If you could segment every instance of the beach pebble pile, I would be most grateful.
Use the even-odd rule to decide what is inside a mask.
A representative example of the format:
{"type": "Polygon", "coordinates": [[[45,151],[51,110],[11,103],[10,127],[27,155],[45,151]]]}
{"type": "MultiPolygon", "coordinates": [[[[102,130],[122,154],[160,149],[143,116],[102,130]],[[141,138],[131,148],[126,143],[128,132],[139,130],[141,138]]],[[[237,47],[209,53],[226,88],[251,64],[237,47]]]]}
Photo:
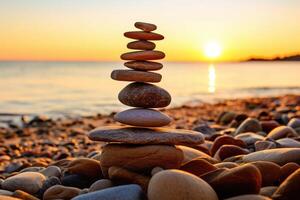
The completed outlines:
{"type": "Polygon", "coordinates": [[[133,82],[126,86],[119,94],[119,100],[124,104],[134,108],[107,116],[88,117],[81,120],[72,120],[58,121],[42,118],[36,118],[29,121],[23,129],[12,127],[8,129],[0,129],[2,145],[0,145],[0,200],[6,200],[101,200],[217,200],[297,200],[300,196],[300,96],[288,96],[277,98],[257,98],[225,101],[217,104],[206,104],[195,106],[186,105],[181,107],[158,111],[169,104],[172,98],[167,91],[152,84],[161,81],[161,74],[150,72],[163,68],[160,63],[149,61],[164,58],[164,52],[154,51],[155,45],[151,40],[162,40],[163,36],[154,32],[156,25],[138,22],[134,25],[142,31],[125,32],[125,37],[138,40],[129,43],[127,48],[141,50],[123,54],[121,58],[129,61],[124,65],[133,70],[117,70],[112,72],[111,77],[116,80],[133,82]],[[10,140],[13,134],[17,135],[15,143],[10,140]]]}

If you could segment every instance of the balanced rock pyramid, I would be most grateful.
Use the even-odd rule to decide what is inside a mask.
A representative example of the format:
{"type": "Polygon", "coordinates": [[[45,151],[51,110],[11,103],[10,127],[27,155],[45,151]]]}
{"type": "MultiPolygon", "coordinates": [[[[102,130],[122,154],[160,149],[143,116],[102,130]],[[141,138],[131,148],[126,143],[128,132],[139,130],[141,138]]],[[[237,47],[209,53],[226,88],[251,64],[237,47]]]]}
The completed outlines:
{"type": "Polygon", "coordinates": [[[151,71],[159,70],[164,66],[160,63],[154,62],[148,60],[157,60],[166,57],[163,52],[154,50],[156,45],[148,40],[161,40],[165,37],[153,32],[157,27],[153,24],[138,22],[134,26],[143,31],[133,31],[124,33],[124,36],[136,40],[127,44],[128,49],[140,50],[122,54],[120,59],[130,60],[123,65],[131,69],[126,69],[114,70],[111,74],[112,79],[119,81],[132,81],[125,88],[121,90],[118,96],[120,102],[128,106],[135,107],[116,114],[114,120],[126,125],[100,127],[93,130],[88,134],[90,139],[95,141],[110,142],[103,147],[100,159],[101,167],[103,175],[112,179],[123,180],[123,182],[133,182],[141,185],[144,189],[147,185],[147,181],[151,176],[151,170],[158,167],[164,169],[175,169],[180,167],[184,158],[182,150],[174,145],[196,145],[202,143],[204,139],[201,133],[188,130],[184,130],[165,128],[160,127],[167,125],[171,122],[171,118],[159,111],[152,108],[160,108],[168,106],[171,101],[171,96],[167,91],[150,83],[160,82],[162,77],[160,74],[151,71]],[[144,177],[143,181],[131,180],[133,177],[144,177]]]}

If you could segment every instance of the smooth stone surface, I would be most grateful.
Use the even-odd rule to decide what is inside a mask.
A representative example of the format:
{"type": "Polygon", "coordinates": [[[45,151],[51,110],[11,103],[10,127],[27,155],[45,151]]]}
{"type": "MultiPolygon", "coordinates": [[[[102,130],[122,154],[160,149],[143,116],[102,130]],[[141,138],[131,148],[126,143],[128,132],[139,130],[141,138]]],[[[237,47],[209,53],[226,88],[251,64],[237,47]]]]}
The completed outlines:
{"type": "Polygon", "coordinates": [[[14,195],[12,194],[14,193],[8,190],[6,190],[0,189],[0,195],[10,196],[14,195]]]}
{"type": "Polygon", "coordinates": [[[159,167],[154,167],[151,171],[151,176],[154,176],[155,174],[160,172],[164,170],[163,168],[159,167]]]}
{"type": "Polygon", "coordinates": [[[268,121],[260,121],[261,127],[262,125],[262,130],[267,133],[268,133],[274,129],[275,128],[281,125],[276,121],[272,120],[268,121]]]}
{"type": "Polygon", "coordinates": [[[47,167],[47,168],[40,171],[38,171],[44,175],[44,176],[49,177],[53,176],[57,177],[61,177],[62,173],[60,168],[56,166],[51,166],[47,167]]]}
{"type": "Polygon", "coordinates": [[[115,80],[122,81],[126,81],[145,82],[151,82],[155,83],[160,82],[162,78],[161,74],[156,73],[152,72],[141,71],[133,70],[113,70],[111,74],[111,78],[115,80]]]}
{"type": "Polygon", "coordinates": [[[247,195],[242,195],[230,198],[224,199],[227,200],[273,200],[271,199],[268,197],[266,197],[261,195],[249,194],[247,195]]]}
{"type": "Polygon", "coordinates": [[[298,135],[295,130],[290,127],[286,126],[280,126],[276,128],[271,131],[267,136],[267,138],[276,140],[281,138],[290,137],[297,137],[298,135]]]}
{"type": "Polygon", "coordinates": [[[280,165],[283,165],[289,162],[294,162],[299,164],[300,162],[300,148],[281,148],[277,149],[272,149],[264,150],[256,152],[251,153],[243,156],[242,160],[245,162],[264,161],[268,161],[273,162],[280,165]]]}
{"type": "Polygon", "coordinates": [[[199,177],[204,174],[217,169],[214,165],[203,159],[197,159],[197,158],[195,159],[190,161],[182,164],[183,165],[179,169],[190,173],[195,175],[199,177]]]}
{"type": "Polygon", "coordinates": [[[125,37],[133,39],[144,40],[163,40],[164,38],[164,36],[160,34],[151,32],[137,31],[128,31],[130,32],[125,32],[124,35],[125,37]]]}
{"type": "Polygon", "coordinates": [[[22,200],[22,199],[8,196],[2,195],[0,195],[0,199],[3,200],[22,200]]]}
{"type": "Polygon", "coordinates": [[[262,186],[270,186],[275,185],[278,181],[280,177],[281,170],[280,166],[272,162],[264,161],[258,161],[250,163],[254,165],[259,169],[262,176],[262,186]]]}
{"type": "Polygon", "coordinates": [[[204,174],[201,178],[211,185],[221,199],[235,196],[245,194],[258,194],[259,190],[260,190],[262,178],[259,169],[253,165],[249,164],[246,164],[241,166],[230,169],[220,169],[204,174]]]}
{"type": "Polygon", "coordinates": [[[26,192],[30,194],[33,194],[39,191],[39,189],[41,189],[46,179],[46,178],[43,174],[36,172],[24,172],[10,177],[5,180],[4,181],[2,184],[2,188],[8,190],[13,191],[17,190],[21,190],[26,192]]]}
{"type": "Polygon", "coordinates": [[[272,141],[257,141],[256,143],[255,141],[254,148],[255,146],[255,151],[259,151],[269,149],[273,149],[277,147],[276,143],[272,141]]]}
{"type": "Polygon", "coordinates": [[[213,164],[218,163],[218,161],[217,160],[213,158],[209,155],[205,153],[190,147],[180,145],[176,147],[179,148],[183,151],[184,158],[183,163],[185,163],[197,158],[202,159],[203,159],[213,164]]]}
{"type": "Polygon", "coordinates": [[[231,169],[232,168],[240,166],[236,163],[232,162],[221,162],[213,165],[218,168],[226,168],[231,169]]]}
{"type": "Polygon", "coordinates": [[[102,127],[92,130],[88,135],[89,138],[94,141],[113,142],[119,142],[131,144],[175,144],[173,145],[180,144],[198,144],[203,143],[204,139],[202,134],[198,132],[186,130],[177,129],[161,128],[141,128],[135,127],[113,126],[108,126],[106,127],[102,127]]]}
{"type": "Polygon", "coordinates": [[[162,59],[166,56],[165,55],[163,52],[154,50],[147,50],[145,51],[137,51],[125,53],[121,55],[121,59],[126,60],[142,60],[140,61],[149,60],[157,60],[162,59]]]}
{"type": "Polygon", "coordinates": [[[118,184],[136,184],[141,186],[144,191],[146,191],[150,180],[150,177],[134,172],[121,167],[112,166],[114,167],[110,167],[108,171],[109,177],[109,179],[118,184]]]}
{"type": "Polygon", "coordinates": [[[135,27],[144,31],[149,32],[153,31],[157,29],[157,26],[153,24],[144,22],[136,22],[134,25],[135,27]]]}
{"type": "Polygon", "coordinates": [[[55,176],[50,176],[52,177],[48,177],[44,183],[42,187],[36,194],[36,197],[37,195],[40,199],[43,196],[44,192],[50,188],[51,187],[55,185],[61,185],[61,182],[59,178],[55,176]]]}
{"type": "Polygon", "coordinates": [[[80,195],[72,199],[73,200],[121,200],[143,200],[144,198],[143,192],[140,186],[139,186],[135,184],[131,184],[129,185],[125,185],[114,187],[109,188],[89,193],[80,195]]]}
{"type": "Polygon", "coordinates": [[[163,65],[161,63],[148,61],[128,61],[130,62],[125,62],[124,65],[129,68],[137,70],[148,71],[152,71],[159,70],[163,68],[163,65]]]}
{"type": "Polygon", "coordinates": [[[46,190],[43,196],[43,200],[47,200],[64,199],[71,199],[79,194],[81,190],[77,188],[73,187],[68,187],[60,185],[56,185],[51,187],[47,190],[46,190]]]}
{"type": "Polygon", "coordinates": [[[265,187],[262,187],[260,190],[259,194],[264,196],[271,197],[275,191],[276,191],[278,187],[276,186],[269,186],[265,187]]]}
{"type": "Polygon", "coordinates": [[[300,148],[300,142],[291,138],[282,138],[275,141],[278,143],[278,144],[280,148],[289,148],[291,147],[300,148]]]}
{"type": "Polygon", "coordinates": [[[253,145],[255,142],[264,140],[265,138],[262,136],[255,133],[247,132],[249,133],[242,133],[234,137],[237,139],[239,139],[243,141],[249,146],[249,145],[253,145]]]}
{"type": "Polygon", "coordinates": [[[100,178],[102,177],[101,168],[100,162],[94,159],[86,158],[79,158],[70,162],[66,168],[66,172],[70,173],[71,174],[78,174],[86,177],[95,178],[100,178]]]}
{"type": "Polygon", "coordinates": [[[225,144],[238,146],[244,148],[246,147],[246,142],[245,144],[242,140],[233,138],[233,137],[226,135],[222,136],[221,136],[215,139],[215,141],[214,141],[210,151],[211,151],[211,155],[214,155],[218,150],[221,146],[225,145],[225,144]]]}
{"type": "Polygon", "coordinates": [[[156,47],[155,43],[149,41],[145,41],[139,40],[141,41],[134,41],[127,44],[127,48],[131,49],[144,50],[152,50],[156,47]]]}
{"type": "Polygon", "coordinates": [[[151,108],[156,108],[165,107],[169,105],[171,101],[171,96],[167,91],[162,88],[159,87],[152,84],[147,83],[133,82],[135,83],[131,83],[121,90],[118,96],[119,101],[124,104],[128,106],[136,107],[151,108]]]}
{"type": "Polygon", "coordinates": [[[39,198],[36,198],[36,197],[21,190],[17,190],[13,193],[13,197],[19,198],[23,200],[39,200],[39,198]]]}
{"type": "Polygon", "coordinates": [[[282,166],[280,172],[280,177],[279,181],[282,182],[290,175],[300,168],[300,166],[298,164],[291,162],[289,163],[288,163],[282,166]]]}
{"type": "Polygon", "coordinates": [[[102,179],[100,180],[99,180],[95,182],[90,186],[89,191],[90,192],[92,192],[105,189],[108,188],[113,187],[113,184],[111,180],[107,179],[102,179]]]}
{"type": "Polygon", "coordinates": [[[234,156],[248,154],[249,152],[249,150],[242,148],[238,146],[233,145],[229,145],[225,144],[227,145],[222,145],[215,154],[214,157],[216,159],[220,161],[221,161],[227,158],[234,156]]]}
{"type": "Polygon", "coordinates": [[[246,118],[248,119],[244,120],[236,130],[235,133],[235,135],[237,135],[241,133],[249,132],[253,132],[255,133],[261,131],[262,131],[262,129],[261,125],[257,119],[251,118],[246,118]]]}
{"type": "Polygon", "coordinates": [[[300,118],[293,118],[288,122],[287,126],[291,127],[291,128],[295,129],[300,127],[300,118]]]}
{"type": "Polygon", "coordinates": [[[273,199],[276,200],[294,200],[299,199],[300,195],[300,169],[298,169],[298,170],[291,174],[278,188],[272,196],[273,199]]]}
{"type": "Polygon", "coordinates": [[[100,160],[103,174],[107,176],[107,172],[110,167],[115,166],[121,166],[124,168],[134,171],[140,171],[142,172],[147,171],[151,171],[153,167],[157,167],[158,166],[164,169],[175,168],[179,168],[181,164],[183,159],[183,155],[182,151],[174,146],[164,145],[144,145],[146,146],[138,145],[114,144],[108,144],[103,147],[103,149],[100,160]]]}
{"type": "Polygon", "coordinates": [[[182,200],[184,199],[189,200],[219,200],[214,190],[204,181],[196,176],[189,173],[178,170],[165,170],[158,173],[153,176],[150,181],[148,189],[148,200],[182,200]]]}
{"type": "Polygon", "coordinates": [[[152,109],[134,108],[117,113],[114,117],[115,120],[121,123],[134,126],[151,127],[161,127],[167,125],[171,122],[171,118],[168,116],[159,111],[152,109]]]}

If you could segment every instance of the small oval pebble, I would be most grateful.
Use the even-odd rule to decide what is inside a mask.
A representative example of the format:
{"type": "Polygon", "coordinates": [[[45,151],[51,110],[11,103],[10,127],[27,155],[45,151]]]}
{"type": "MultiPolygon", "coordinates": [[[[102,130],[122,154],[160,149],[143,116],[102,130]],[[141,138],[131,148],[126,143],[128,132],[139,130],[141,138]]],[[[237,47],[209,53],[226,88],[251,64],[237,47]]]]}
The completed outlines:
{"type": "Polygon", "coordinates": [[[153,24],[149,23],[141,22],[136,22],[134,25],[135,27],[144,31],[149,32],[153,31],[157,29],[157,26],[153,24]]]}
{"type": "Polygon", "coordinates": [[[135,82],[128,85],[120,91],[118,97],[121,103],[125,104],[126,105],[134,107],[153,108],[165,107],[169,105],[171,101],[171,97],[169,93],[165,90],[164,89],[157,86],[151,84],[135,82]]]}
{"type": "Polygon", "coordinates": [[[92,178],[101,178],[102,176],[100,162],[94,159],[86,158],[79,158],[74,160],[69,163],[66,169],[67,172],[73,174],[77,174],[92,178]]]}
{"type": "Polygon", "coordinates": [[[90,192],[92,192],[104,189],[111,187],[113,187],[113,184],[111,180],[107,179],[102,179],[100,180],[99,180],[95,182],[90,186],[89,191],[90,192]]]}
{"type": "Polygon", "coordinates": [[[47,190],[46,190],[43,196],[43,200],[47,200],[64,199],[71,199],[79,194],[81,190],[77,188],[73,187],[68,187],[60,185],[56,185],[51,187],[47,190]]]}
{"type": "Polygon", "coordinates": [[[152,72],[139,71],[133,70],[113,70],[111,74],[111,78],[115,80],[122,81],[126,81],[145,82],[151,82],[155,83],[160,82],[162,77],[161,74],[156,73],[152,72]]]}
{"type": "Polygon", "coordinates": [[[121,55],[121,59],[126,60],[143,60],[141,61],[148,60],[157,60],[162,59],[166,56],[165,55],[163,52],[154,50],[155,51],[151,51],[147,50],[148,51],[138,51],[125,53],[121,55]]]}
{"type": "Polygon", "coordinates": [[[164,36],[160,34],[156,33],[140,31],[128,31],[130,32],[125,32],[124,35],[125,37],[133,39],[144,40],[163,40],[164,38],[164,36]]]}
{"type": "Polygon", "coordinates": [[[148,188],[148,200],[182,200],[184,199],[189,200],[219,200],[214,190],[204,181],[196,176],[186,172],[179,170],[165,170],[158,173],[153,176],[150,181],[148,188]]]}
{"type": "Polygon", "coordinates": [[[171,121],[170,117],[156,110],[150,109],[135,108],[133,109],[126,110],[116,114],[114,117],[115,120],[121,123],[134,126],[153,127],[159,127],[163,126],[168,125],[171,121]]]}
{"type": "Polygon", "coordinates": [[[127,44],[127,48],[131,49],[144,50],[152,50],[156,47],[155,43],[148,41],[135,41],[131,42],[127,44]]]}
{"type": "Polygon", "coordinates": [[[129,68],[137,70],[148,71],[160,70],[163,66],[161,63],[148,61],[128,61],[130,62],[125,62],[124,65],[129,68]]]}
{"type": "Polygon", "coordinates": [[[44,175],[37,172],[24,172],[10,177],[5,180],[4,181],[2,184],[2,188],[5,189],[12,191],[18,190],[22,190],[28,193],[33,194],[37,192],[38,192],[38,190],[42,188],[43,184],[44,183],[46,179],[44,175]]]}

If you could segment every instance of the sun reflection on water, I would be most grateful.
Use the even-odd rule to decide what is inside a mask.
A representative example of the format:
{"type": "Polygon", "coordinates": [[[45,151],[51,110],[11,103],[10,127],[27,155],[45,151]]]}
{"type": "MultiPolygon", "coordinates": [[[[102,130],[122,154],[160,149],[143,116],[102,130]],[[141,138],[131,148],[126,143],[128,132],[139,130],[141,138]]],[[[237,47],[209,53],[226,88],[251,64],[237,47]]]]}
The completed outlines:
{"type": "Polygon", "coordinates": [[[208,92],[211,93],[215,93],[216,87],[216,73],[214,64],[210,64],[208,68],[208,92]]]}

